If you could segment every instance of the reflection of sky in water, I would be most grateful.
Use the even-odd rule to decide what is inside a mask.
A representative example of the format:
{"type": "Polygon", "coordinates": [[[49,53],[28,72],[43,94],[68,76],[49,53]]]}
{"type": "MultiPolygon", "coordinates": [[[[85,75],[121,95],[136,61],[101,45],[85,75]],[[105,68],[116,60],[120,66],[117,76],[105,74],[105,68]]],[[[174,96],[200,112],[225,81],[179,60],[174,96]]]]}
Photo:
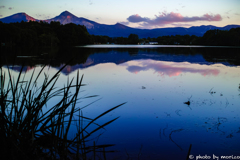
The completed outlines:
{"type": "MultiPolygon", "coordinates": [[[[98,65],[80,70],[80,74],[84,74],[84,78],[83,83],[88,84],[83,88],[82,96],[99,94],[102,99],[95,103],[84,109],[84,115],[88,117],[93,117],[123,102],[128,102],[101,119],[98,123],[103,123],[115,117],[120,116],[118,120],[106,127],[107,131],[98,139],[97,144],[106,143],[117,144],[112,148],[121,151],[116,155],[126,158],[126,151],[131,156],[137,158],[140,151],[143,159],[154,159],[154,157],[160,157],[170,159],[178,157],[186,158],[189,145],[192,144],[192,155],[206,154],[211,155],[237,155],[240,151],[240,135],[239,131],[240,123],[240,93],[238,89],[240,81],[240,67],[227,67],[221,64],[207,65],[192,64],[184,62],[181,63],[150,60],[139,60],[131,61],[118,65],[111,63],[98,64],[98,65]],[[183,103],[189,100],[191,103],[189,106],[183,103]],[[174,152],[174,155],[170,154],[174,152]]],[[[79,105],[83,106],[95,100],[96,99],[83,99],[79,105]]],[[[66,82],[67,78],[65,75],[61,75],[58,84],[59,86],[66,82]]],[[[57,71],[51,68],[45,69],[51,74],[57,71]]],[[[69,75],[70,79],[76,75],[76,71],[69,75]]]]}
{"type": "Polygon", "coordinates": [[[215,69],[207,69],[201,68],[203,69],[196,68],[192,68],[189,63],[183,63],[179,64],[171,63],[167,63],[150,60],[143,60],[145,61],[140,60],[138,61],[134,61],[132,65],[131,62],[130,62],[123,65],[128,66],[127,69],[128,71],[133,73],[137,73],[141,71],[153,70],[158,73],[164,76],[164,75],[168,75],[170,77],[174,76],[178,76],[182,73],[190,72],[191,73],[199,73],[204,76],[209,75],[213,75],[217,76],[219,74],[219,70],[215,69]],[[133,64],[137,62],[139,63],[135,64],[133,64]]]}

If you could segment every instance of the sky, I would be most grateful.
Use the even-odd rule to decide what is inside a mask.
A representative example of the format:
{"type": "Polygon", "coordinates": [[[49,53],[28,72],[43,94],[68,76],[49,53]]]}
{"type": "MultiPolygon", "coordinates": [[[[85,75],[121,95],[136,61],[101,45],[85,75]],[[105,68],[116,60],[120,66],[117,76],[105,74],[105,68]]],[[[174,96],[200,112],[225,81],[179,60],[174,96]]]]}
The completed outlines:
{"type": "Polygon", "coordinates": [[[101,24],[107,24],[112,25],[118,23],[126,25],[130,27],[146,29],[173,27],[184,27],[188,28],[192,26],[211,25],[221,27],[232,24],[240,25],[240,0],[163,0],[93,0],[0,0],[0,19],[20,12],[24,12],[35,19],[43,20],[52,18],[59,15],[62,11],[68,11],[78,17],[83,17],[101,24]]]}

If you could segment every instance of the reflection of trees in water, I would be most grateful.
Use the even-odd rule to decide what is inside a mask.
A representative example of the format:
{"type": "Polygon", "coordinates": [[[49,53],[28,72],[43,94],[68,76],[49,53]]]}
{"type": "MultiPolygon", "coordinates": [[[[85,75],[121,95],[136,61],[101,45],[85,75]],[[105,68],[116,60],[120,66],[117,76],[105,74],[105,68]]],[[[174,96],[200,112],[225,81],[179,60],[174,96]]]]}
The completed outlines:
{"type": "MultiPolygon", "coordinates": [[[[146,59],[174,61],[180,62],[181,61],[187,61],[191,63],[191,56],[198,55],[202,56],[206,61],[214,63],[219,62],[234,65],[240,65],[240,48],[224,48],[198,47],[200,48],[192,47],[170,47],[148,48],[91,48],[73,47],[57,48],[59,47],[47,48],[39,48],[35,47],[29,48],[12,47],[12,48],[5,47],[1,49],[1,57],[3,65],[10,64],[14,63],[19,65],[24,64],[28,66],[32,66],[42,64],[49,64],[52,66],[59,66],[66,63],[70,59],[73,57],[75,58],[70,62],[70,65],[82,64],[85,63],[89,56],[94,56],[98,59],[100,64],[101,59],[106,59],[110,62],[116,63],[119,62],[124,62],[137,59],[146,59]],[[17,56],[33,56],[28,58],[17,58],[17,56]]],[[[193,63],[199,63],[198,61],[193,63]]]]}
{"type": "Polygon", "coordinates": [[[63,64],[65,64],[68,62],[69,65],[72,66],[76,64],[82,64],[86,62],[88,57],[91,53],[90,50],[81,50],[75,47],[69,47],[63,48],[53,47],[51,48],[6,48],[3,51],[4,54],[1,54],[1,60],[2,65],[19,65],[30,66],[43,65],[58,66],[58,67],[63,64]],[[70,62],[68,60],[72,59],[70,62]]]}

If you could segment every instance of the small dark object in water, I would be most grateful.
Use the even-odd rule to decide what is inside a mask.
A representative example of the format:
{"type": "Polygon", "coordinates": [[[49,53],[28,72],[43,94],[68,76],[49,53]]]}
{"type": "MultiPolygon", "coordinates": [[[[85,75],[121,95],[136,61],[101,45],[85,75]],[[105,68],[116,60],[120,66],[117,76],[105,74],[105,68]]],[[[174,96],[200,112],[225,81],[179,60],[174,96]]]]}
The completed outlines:
{"type": "Polygon", "coordinates": [[[234,135],[230,134],[225,138],[232,138],[233,136],[234,135]]]}
{"type": "Polygon", "coordinates": [[[186,103],[189,107],[190,103],[190,99],[192,98],[192,94],[190,98],[189,97],[187,102],[184,102],[185,105],[186,103]]]}
{"type": "Polygon", "coordinates": [[[142,89],[146,89],[146,87],[142,86],[142,89]]]}
{"type": "Polygon", "coordinates": [[[184,104],[190,105],[190,101],[186,101],[188,102],[184,102],[184,104]]]}

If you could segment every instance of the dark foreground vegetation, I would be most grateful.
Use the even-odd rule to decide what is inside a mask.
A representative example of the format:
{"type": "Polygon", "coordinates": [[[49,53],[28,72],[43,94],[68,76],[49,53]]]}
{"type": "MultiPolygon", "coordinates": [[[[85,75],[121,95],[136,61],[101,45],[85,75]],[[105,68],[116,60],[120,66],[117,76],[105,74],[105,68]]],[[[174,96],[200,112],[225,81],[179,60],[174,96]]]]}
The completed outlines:
{"type": "MultiPolygon", "coordinates": [[[[39,84],[39,78],[44,71],[44,66],[41,71],[35,75],[33,71],[30,79],[26,80],[23,78],[25,77],[21,70],[18,76],[14,78],[9,69],[4,71],[2,67],[0,69],[0,121],[0,135],[1,159],[22,159],[26,160],[41,159],[84,159],[95,159],[96,156],[106,159],[106,152],[112,152],[105,148],[112,146],[112,144],[98,145],[94,141],[92,136],[107,125],[119,118],[119,117],[113,119],[101,125],[97,123],[97,120],[118,107],[122,105],[121,104],[106,111],[95,118],[90,118],[83,116],[82,109],[88,106],[82,106],[80,107],[78,103],[79,99],[78,95],[81,87],[83,86],[82,81],[83,78],[77,72],[76,80],[69,80],[64,87],[58,89],[54,88],[60,73],[64,66],[54,75],[51,78],[44,73],[45,77],[40,87],[39,84]],[[53,105],[47,105],[48,102],[57,96],[62,98],[53,105]],[[69,131],[75,128],[75,133],[69,131]],[[70,134],[75,136],[70,138],[70,134]]],[[[86,98],[90,98],[95,96],[83,97],[86,98]]]]}
{"type": "Polygon", "coordinates": [[[205,33],[202,37],[198,37],[194,35],[186,35],[164,36],[159,37],[155,38],[144,38],[140,39],[137,34],[131,34],[127,37],[113,37],[94,35],[90,35],[87,30],[85,26],[73,24],[73,23],[62,25],[58,22],[53,22],[49,23],[40,21],[41,22],[36,22],[32,21],[28,22],[23,22],[17,23],[12,23],[8,24],[0,22],[0,40],[1,44],[12,46],[15,45],[30,46],[34,45],[41,46],[73,46],[89,44],[147,44],[150,42],[156,42],[161,45],[198,45],[221,46],[240,46],[240,28],[233,28],[228,31],[222,30],[210,30],[205,33]]]}

